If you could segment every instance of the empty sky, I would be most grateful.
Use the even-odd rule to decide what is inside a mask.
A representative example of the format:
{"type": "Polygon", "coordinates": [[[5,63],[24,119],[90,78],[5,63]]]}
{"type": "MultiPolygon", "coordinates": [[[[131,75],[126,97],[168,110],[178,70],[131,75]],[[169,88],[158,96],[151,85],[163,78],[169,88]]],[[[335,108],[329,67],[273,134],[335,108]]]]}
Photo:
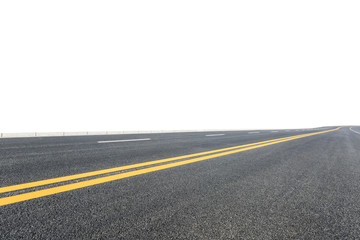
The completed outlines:
{"type": "Polygon", "coordinates": [[[134,130],[203,129],[284,128],[315,127],[329,125],[360,124],[359,102],[360,78],[360,1],[287,1],[192,1],[96,1],[86,0],[36,1],[1,1],[0,6],[0,132],[67,131],[134,130]]]}

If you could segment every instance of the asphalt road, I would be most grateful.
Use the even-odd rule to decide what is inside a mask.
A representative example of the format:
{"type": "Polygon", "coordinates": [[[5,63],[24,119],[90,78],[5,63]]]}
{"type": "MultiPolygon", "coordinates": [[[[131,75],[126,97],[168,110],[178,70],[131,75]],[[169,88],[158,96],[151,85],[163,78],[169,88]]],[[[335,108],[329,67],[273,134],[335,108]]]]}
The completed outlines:
{"type": "Polygon", "coordinates": [[[293,239],[360,239],[360,127],[344,127],[335,131],[327,131],[336,127],[318,129],[296,130],[209,132],[91,136],[0,139],[0,239],[293,239]],[[28,188],[21,185],[18,190],[7,191],[5,187],[94,171],[113,168],[106,173],[56,182],[49,185],[39,182],[37,186],[28,188]],[[118,167],[125,166],[142,163],[135,168],[112,171],[118,167]],[[166,158],[166,162],[160,162],[146,163],[166,158]],[[196,156],[175,157],[200,153],[196,156]],[[298,138],[290,138],[295,135],[302,136],[298,138]]]}

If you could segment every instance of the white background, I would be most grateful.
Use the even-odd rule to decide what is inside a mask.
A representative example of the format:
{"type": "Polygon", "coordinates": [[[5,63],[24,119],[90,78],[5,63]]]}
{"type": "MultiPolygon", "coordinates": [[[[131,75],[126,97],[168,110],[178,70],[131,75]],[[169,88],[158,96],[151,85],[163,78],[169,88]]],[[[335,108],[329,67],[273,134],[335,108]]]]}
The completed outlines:
{"type": "Polygon", "coordinates": [[[0,132],[136,130],[278,128],[296,128],[335,125],[360,125],[359,101],[360,59],[360,1],[288,1],[183,1],[131,1],[79,1],[75,0],[13,1],[0,1],[0,132]]]}

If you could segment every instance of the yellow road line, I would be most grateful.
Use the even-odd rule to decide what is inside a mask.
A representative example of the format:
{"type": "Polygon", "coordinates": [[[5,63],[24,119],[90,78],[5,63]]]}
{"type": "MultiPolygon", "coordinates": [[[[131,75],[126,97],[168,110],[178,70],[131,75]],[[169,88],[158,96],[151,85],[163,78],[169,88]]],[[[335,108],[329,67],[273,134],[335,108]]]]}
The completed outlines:
{"type": "Polygon", "coordinates": [[[2,206],[33,199],[51,195],[59,193],[73,190],[103,183],[117,180],[134,176],[157,171],[175,167],[201,161],[245,151],[262,147],[306,137],[324,133],[338,130],[339,128],[335,129],[320,132],[307,134],[300,136],[296,136],[289,139],[285,139],[266,143],[258,145],[243,148],[229,151],[196,158],[177,162],[147,168],[124,173],[117,174],[76,183],[69,184],[65,185],[42,190],[17,195],[3,198],[0,198],[0,206],[2,206]]]}
{"type": "MultiPolygon", "coordinates": [[[[112,168],[94,171],[78,174],[49,179],[32,182],[3,187],[0,188],[0,193],[4,193],[19,190],[41,186],[57,183],[89,177],[120,171],[125,170],[157,164],[162,163],[179,160],[187,158],[193,157],[225,151],[264,143],[295,137],[294,135],[289,137],[281,138],[264,141],[248,144],[225,148],[214,150],[198,153],[169,158],[141,163],[128,165],[112,168]]],[[[298,136],[302,136],[307,134],[303,134],[301,135],[295,135],[298,136]]]]}

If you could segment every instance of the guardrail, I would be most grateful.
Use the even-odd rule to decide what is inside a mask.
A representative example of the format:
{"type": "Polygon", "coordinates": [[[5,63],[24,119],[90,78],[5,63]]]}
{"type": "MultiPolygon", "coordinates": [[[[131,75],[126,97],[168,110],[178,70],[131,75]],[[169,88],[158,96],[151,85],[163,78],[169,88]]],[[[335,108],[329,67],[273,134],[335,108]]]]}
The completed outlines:
{"type": "Polygon", "coordinates": [[[241,131],[246,130],[248,129],[244,129],[228,130],[230,129],[223,130],[206,129],[202,130],[165,130],[155,131],[157,130],[149,131],[99,131],[77,132],[39,132],[17,133],[0,133],[0,138],[12,138],[33,137],[44,137],[65,136],[77,136],[98,135],[108,135],[129,134],[139,134],[160,133],[167,133],[188,132],[207,132],[228,131],[241,131]]]}

